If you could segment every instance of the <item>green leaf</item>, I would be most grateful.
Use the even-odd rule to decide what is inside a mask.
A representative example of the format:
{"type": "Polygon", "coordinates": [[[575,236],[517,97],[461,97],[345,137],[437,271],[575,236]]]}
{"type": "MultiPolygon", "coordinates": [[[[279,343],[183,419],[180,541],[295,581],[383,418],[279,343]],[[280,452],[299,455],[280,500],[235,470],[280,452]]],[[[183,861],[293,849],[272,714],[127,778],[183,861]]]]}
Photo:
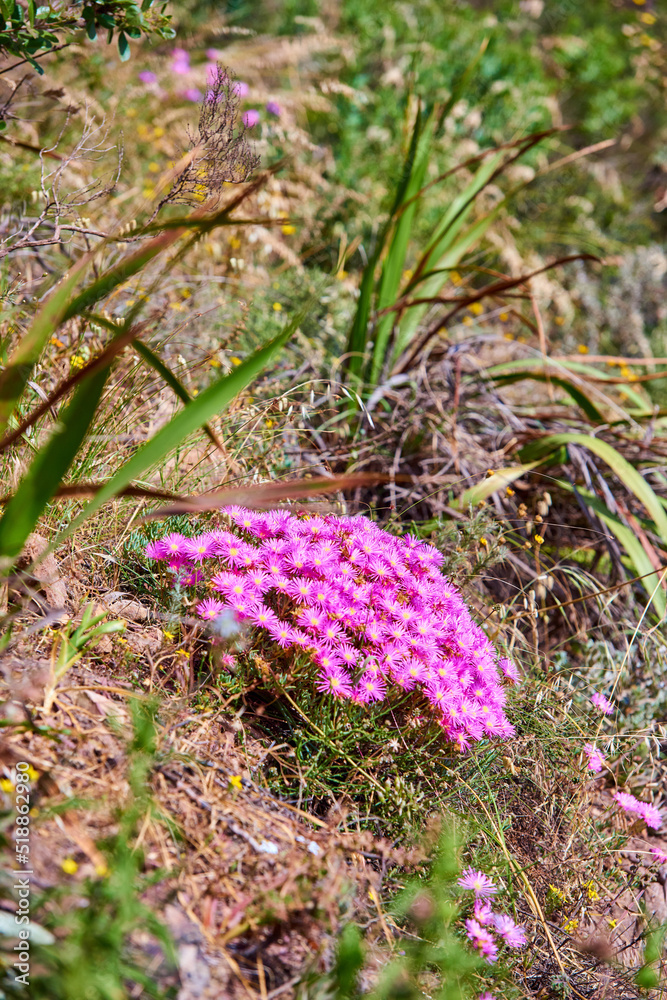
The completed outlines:
{"type": "Polygon", "coordinates": [[[0,557],[14,558],[20,553],[27,538],[69,469],[85,437],[97,409],[108,373],[108,367],[80,384],[73,399],[59,418],[56,428],[47,442],[36,455],[0,519],[0,557]]]}
{"type": "Polygon", "coordinates": [[[118,48],[121,61],[128,61],[131,55],[130,46],[124,31],[120,31],[118,38],[118,48]]]}

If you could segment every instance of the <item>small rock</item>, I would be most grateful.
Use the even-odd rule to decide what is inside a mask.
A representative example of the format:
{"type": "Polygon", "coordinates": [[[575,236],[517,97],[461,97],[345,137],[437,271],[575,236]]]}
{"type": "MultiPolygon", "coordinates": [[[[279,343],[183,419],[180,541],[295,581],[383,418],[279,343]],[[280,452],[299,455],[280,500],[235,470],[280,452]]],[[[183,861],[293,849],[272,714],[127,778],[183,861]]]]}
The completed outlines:
{"type": "Polygon", "coordinates": [[[133,652],[139,655],[147,654],[152,655],[158,652],[163,644],[163,636],[159,627],[149,627],[139,632],[126,632],[125,636],[128,648],[133,652]]]}
{"type": "MultiPolygon", "coordinates": [[[[51,608],[58,609],[64,609],[68,602],[68,595],[66,586],[53,553],[50,553],[41,560],[37,566],[30,570],[31,578],[39,584],[39,589],[44,593],[47,605],[51,608]]],[[[36,533],[31,533],[28,537],[22,554],[17,564],[19,568],[26,568],[45,551],[49,542],[42,536],[36,533]]]]}
{"type": "Polygon", "coordinates": [[[123,592],[115,591],[111,591],[104,595],[102,599],[107,610],[112,614],[129,620],[138,622],[147,620],[150,614],[150,609],[137,601],[127,597],[123,592]]]}

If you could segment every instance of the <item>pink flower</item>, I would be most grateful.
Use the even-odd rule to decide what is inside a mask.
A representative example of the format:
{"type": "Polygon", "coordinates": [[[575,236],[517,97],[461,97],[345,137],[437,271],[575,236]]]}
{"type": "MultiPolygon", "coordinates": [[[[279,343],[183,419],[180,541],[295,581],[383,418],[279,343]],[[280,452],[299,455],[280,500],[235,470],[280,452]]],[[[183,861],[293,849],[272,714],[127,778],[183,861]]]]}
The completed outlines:
{"type": "Polygon", "coordinates": [[[199,603],[196,608],[197,613],[203,620],[213,620],[223,613],[227,610],[227,605],[213,598],[209,598],[199,603]]]}
{"type": "Polygon", "coordinates": [[[361,703],[367,703],[381,700],[385,697],[386,691],[386,683],[382,677],[376,674],[370,673],[366,673],[361,679],[355,689],[354,694],[355,700],[361,703]]]}
{"type": "Polygon", "coordinates": [[[154,72],[147,70],[143,70],[138,75],[138,79],[143,83],[147,85],[156,84],[158,79],[157,76],[154,72]]]}
{"type": "Polygon", "coordinates": [[[288,624],[277,619],[274,623],[269,623],[266,627],[268,633],[281,648],[286,648],[294,645],[295,635],[295,630],[288,624]]]}
{"type": "Polygon", "coordinates": [[[247,83],[240,81],[236,81],[233,85],[233,91],[240,97],[246,97],[249,91],[249,87],[247,83]]]}
{"type": "Polygon", "coordinates": [[[188,52],[182,48],[175,48],[172,52],[173,59],[172,61],[171,68],[172,72],[181,75],[185,75],[190,71],[189,58],[190,58],[188,52]]]}
{"type": "Polygon", "coordinates": [[[588,743],[584,745],[583,751],[587,757],[587,765],[588,769],[596,773],[601,771],[607,762],[603,754],[596,748],[594,744],[588,743]]]}
{"type": "Polygon", "coordinates": [[[526,936],[524,928],[516,924],[510,916],[503,914],[496,914],[494,918],[494,924],[497,932],[503,939],[506,945],[511,948],[522,948],[526,943],[526,936]]]}
{"type": "Polygon", "coordinates": [[[467,890],[472,890],[475,894],[476,898],[484,898],[496,894],[498,890],[494,882],[485,874],[470,867],[462,872],[462,876],[457,880],[457,884],[467,890]]]}
{"type": "Polygon", "coordinates": [[[478,1000],[497,1000],[497,998],[492,994],[487,991],[484,992],[484,993],[479,996],[478,1000]]]}
{"type": "Polygon", "coordinates": [[[190,87],[181,92],[181,95],[184,99],[194,103],[197,103],[201,101],[203,96],[201,91],[194,87],[190,87]]]}
{"type": "Polygon", "coordinates": [[[654,806],[652,804],[640,802],[637,811],[639,815],[643,818],[647,826],[655,830],[659,829],[661,827],[663,818],[661,812],[654,806]]]}
{"type": "Polygon", "coordinates": [[[494,912],[491,906],[488,902],[481,902],[478,898],[475,903],[474,912],[474,918],[481,926],[486,926],[493,924],[495,916],[494,912]]]}
{"type": "Polygon", "coordinates": [[[651,852],[654,856],[659,864],[663,865],[667,864],[667,855],[664,851],[656,847],[651,848],[651,852]]]}
{"type": "Polygon", "coordinates": [[[257,125],[260,119],[259,111],[255,109],[250,109],[244,113],[242,117],[243,124],[249,129],[250,129],[257,125]]]}
{"type": "Polygon", "coordinates": [[[655,829],[659,829],[662,823],[663,816],[656,807],[649,803],[645,803],[638,800],[630,793],[620,792],[614,792],[613,796],[624,811],[633,814],[639,815],[650,828],[655,829]]]}
{"type": "Polygon", "coordinates": [[[274,101],[269,101],[266,105],[266,109],[267,113],[276,117],[280,117],[282,113],[282,109],[278,103],[274,101]]]}
{"type": "Polygon", "coordinates": [[[498,665],[504,677],[512,683],[519,683],[521,679],[521,675],[515,664],[508,658],[502,658],[498,661],[498,665]]]}
{"type": "Polygon", "coordinates": [[[614,709],[613,705],[605,696],[598,692],[595,692],[591,697],[591,701],[594,706],[600,710],[604,715],[611,715],[614,709]]]}
{"type": "Polygon", "coordinates": [[[320,691],[330,693],[338,697],[349,698],[352,696],[352,686],[349,678],[342,668],[334,668],[329,670],[325,669],[320,673],[317,688],[320,691]]]}
{"type": "Polygon", "coordinates": [[[475,920],[469,918],[465,922],[467,936],[477,950],[486,958],[487,962],[492,963],[496,960],[498,949],[492,935],[487,929],[483,927],[475,920]]]}

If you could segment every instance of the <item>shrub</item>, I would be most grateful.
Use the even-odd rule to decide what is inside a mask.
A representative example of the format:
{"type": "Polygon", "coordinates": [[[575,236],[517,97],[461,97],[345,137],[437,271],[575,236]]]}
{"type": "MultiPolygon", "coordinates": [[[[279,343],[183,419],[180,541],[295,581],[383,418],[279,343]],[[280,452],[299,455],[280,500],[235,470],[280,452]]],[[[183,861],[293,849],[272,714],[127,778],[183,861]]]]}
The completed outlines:
{"type": "MultiPolygon", "coordinates": [[[[461,750],[486,736],[510,737],[515,731],[504,714],[505,693],[499,679],[494,647],[474,620],[459,593],[440,572],[442,557],[436,548],[411,536],[395,538],[365,517],[300,517],[283,510],[260,514],[238,507],[223,508],[235,530],[214,530],[191,540],[175,532],[147,546],[148,557],[165,561],[178,583],[195,588],[206,582],[211,561],[221,569],[207,584],[218,596],[204,598],[196,607],[201,618],[211,623],[232,612],[239,621],[250,623],[279,648],[304,654],[319,692],[362,703],[381,701],[390,694],[409,694],[426,707],[428,715],[461,750]]],[[[497,664],[507,680],[519,680],[515,666],[504,657],[497,664]]]]}

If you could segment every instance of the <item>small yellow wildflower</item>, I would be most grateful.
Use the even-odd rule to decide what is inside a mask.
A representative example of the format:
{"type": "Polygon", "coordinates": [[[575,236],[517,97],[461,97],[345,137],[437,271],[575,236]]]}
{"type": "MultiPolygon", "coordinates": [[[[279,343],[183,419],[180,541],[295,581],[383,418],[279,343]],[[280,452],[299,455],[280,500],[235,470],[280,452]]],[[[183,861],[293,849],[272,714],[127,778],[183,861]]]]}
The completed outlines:
{"type": "Polygon", "coordinates": [[[76,370],[84,367],[85,363],[85,359],[80,355],[75,354],[71,357],[70,362],[71,368],[76,370]]]}
{"type": "Polygon", "coordinates": [[[462,321],[463,325],[469,326],[473,325],[473,320],[471,316],[465,315],[467,316],[464,316],[462,321]]]}
{"type": "Polygon", "coordinates": [[[348,272],[346,270],[342,269],[337,272],[336,277],[338,281],[342,281],[348,276],[348,272]]]}
{"type": "Polygon", "coordinates": [[[535,534],[534,539],[535,543],[539,545],[543,544],[544,540],[544,537],[538,534],[535,534]]]}
{"type": "Polygon", "coordinates": [[[192,294],[189,288],[184,288],[180,290],[180,294],[183,299],[187,299],[191,297],[192,294]]]}
{"type": "Polygon", "coordinates": [[[405,269],[402,275],[402,280],[405,281],[410,281],[413,276],[414,273],[412,269],[405,269]]]}
{"type": "Polygon", "coordinates": [[[160,171],[160,167],[158,163],[154,162],[150,162],[152,163],[149,163],[148,168],[149,172],[153,173],[157,173],[160,171]]]}
{"type": "Polygon", "coordinates": [[[579,353],[584,355],[589,353],[589,350],[587,346],[583,344],[579,344],[577,349],[579,353]]]}
{"type": "Polygon", "coordinates": [[[237,366],[241,365],[241,359],[237,357],[231,357],[230,361],[231,361],[232,365],[237,366]]]}
{"type": "Polygon", "coordinates": [[[236,236],[229,236],[228,243],[231,249],[236,250],[241,247],[241,240],[236,236]]]}
{"type": "Polygon", "coordinates": [[[28,778],[32,782],[36,781],[40,777],[40,773],[35,770],[30,764],[28,768],[24,773],[28,778]]]}
{"type": "Polygon", "coordinates": [[[509,341],[513,341],[515,336],[511,333],[505,333],[504,335],[504,339],[509,341]]]}
{"type": "Polygon", "coordinates": [[[570,933],[576,930],[578,926],[579,921],[576,919],[572,919],[565,922],[562,929],[569,933],[570,933]]]}
{"type": "Polygon", "coordinates": [[[174,637],[174,633],[171,632],[166,630],[163,630],[163,637],[168,641],[173,641],[174,637]]]}
{"type": "Polygon", "coordinates": [[[143,198],[148,200],[152,199],[155,193],[154,189],[149,187],[145,187],[142,192],[143,198]]]}
{"type": "Polygon", "coordinates": [[[108,876],[109,872],[108,865],[104,862],[96,864],[95,869],[96,874],[100,877],[104,877],[108,876]]]}
{"type": "Polygon", "coordinates": [[[506,489],[506,495],[507,497],[511,497],[515,495],[515,491],[510,487],[508,486],[506,489]]]}
{"type": "Polygon", "coordinates": [[[456,271],[452,271],[450,277],[452,283],[456,286],[460,285],[462,280],[460,274],[456,271]]]}
{"type": "Polygon", "coordinates": [[[296,227],[290,224],[286,224],[281,227],[282,233],[286,235],[293,235],[296,231],[296,227]]]}
{"type": "Polygon", "coordinates": [[[209,365],[214,368],[219,368],[221,367],[221,363],[219,359],[215,358],[211,358],[209,361],[209,365]]]}
{"type": "Polygon", "coordinates": [[[639,36],[639,40],[642,45],[646,47],[650,47],[653,45],[653,41],[652,37],[645,33],[643,33],[639,36]]]}
{"type": "Polygon", "coordinates": [[[593,882],[589,881],[586,885],[587,894],[590,901],[595,901],[600,899],[599,894],[596,889],[593,882]]]}
{"type": "Polygon", "coordinates": [[[564,325],[565,321],[565,317],[559,316],[555,318],[555,321],[556,325],[560,326],[564,325]]]}
{"type": "Polygon", "coordinates": [[[64,873],[70,875],[74,875],[78,870],[78,865],[76,861],[69,857],[64,859],[61,863],[61,867],[64,873]]]}
{"type": "Polygon", "coordinates": [[[606,919],[610,929],[614,929],[617,925],[618,924],[618,920],[614,918],[608,917],[606,919]]]}
{"type": "Polygon", "coordinates": [[[634,4],[638,6],[642,6],[645,4],[646,0],[633,0],[634,4]]]}
{"type": "Polygon", "coordinates": [[[484,310],[483,305],[479,302],[474,302],[469,306],[470,310],[473,314],[477,316],[482,314],[484,310]]]}
{"type": "Polygon", "coordinates": [[[165,132],[164,128],[160,127],[155,127],[153,133],[153,138],[160,138],[164,136],[165,132]]]}
{"type": "Polygon", "coordinates": [[[62,348],[65,346],[64,343],[55,336],[50,337],[50,343],[58,347],[62,348]]]}
{"type": "Polygon", "coordinates": [[[509,314],[506,312],[502,312],[499,314],[499,318],[501,322],[507,322],[509,319],[509,314]]]}
{"type": "Polygon", "coordinates": [[[13,782],[9,779],[5,778],[5,779],[0,780],[0,788],[4,793],[10,794],[13,790],[15,786],[13,782]]]}
{"type": "Polygon", "coordinates": [[[35,807],[34,807],[30,809],[29,814],[32,818],[39,816],[40,812],[39,808],[35,807]]]}
{"type": "Polygon", "coordinates": [[[281,312],[283,307],[281,303],[279,302],[274,302],[272,307],[275,312],[281,312]]]}
{"type": "Polygon", "coordinates": [[[639,16],[639,18],[644,24],[651,25],[655,24],[658,18],[653,14],[649,12],[642,12],[639,16]]]}
{"type": "Polygon", "coordinates": [[[240,775],[232,775],[229,779],[229,785],[238,790],[242,790],[242,780],[240,775]]]}
{"type": "Polygon", "coordinates": [[[493,476],[495,474],[495,470],[489,468],[488,470],[487,468],[486,476],[489,477],[493,476]]]}
{"type": "Polygon", "coordinates": [[[488,547],[488,542],[486,538],[482,537],[479,541],[479,544],[483,546],[484,547],[488,547]]]}
{"type": "Polygon", "coordinates": [[[273,428],[275,422],[268,418],[265,422],[265,426],[269,429],[273,428]]]}
{"type": "Polygon", "coordinates": [[[129,108],[124,113],[126,117],[133,118],[137,116],[137,109],[133,108],[129,108]]]}

